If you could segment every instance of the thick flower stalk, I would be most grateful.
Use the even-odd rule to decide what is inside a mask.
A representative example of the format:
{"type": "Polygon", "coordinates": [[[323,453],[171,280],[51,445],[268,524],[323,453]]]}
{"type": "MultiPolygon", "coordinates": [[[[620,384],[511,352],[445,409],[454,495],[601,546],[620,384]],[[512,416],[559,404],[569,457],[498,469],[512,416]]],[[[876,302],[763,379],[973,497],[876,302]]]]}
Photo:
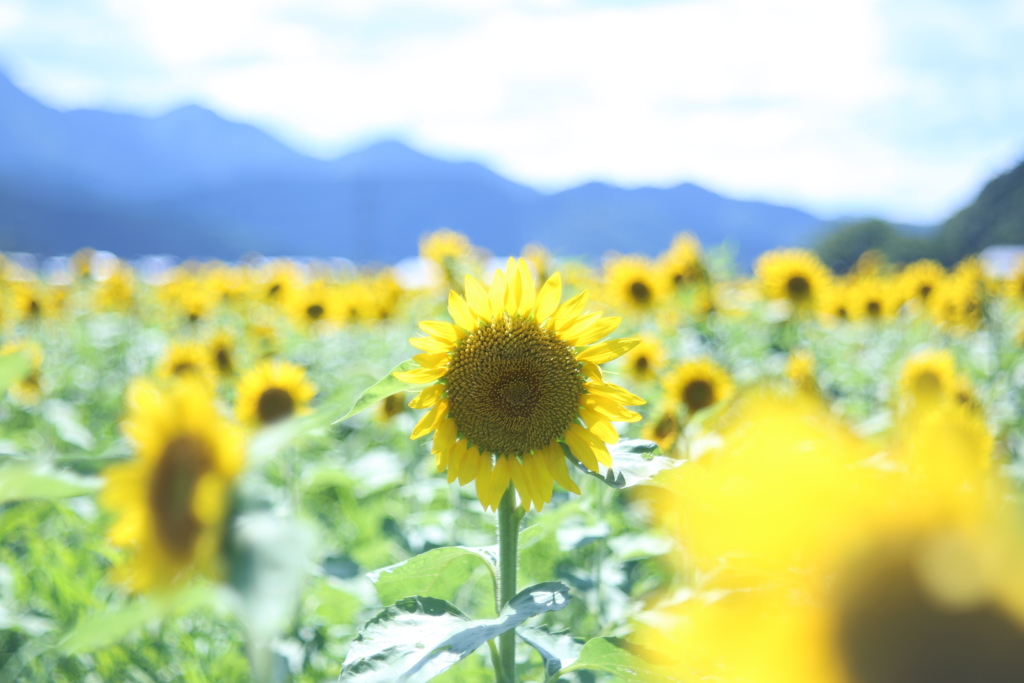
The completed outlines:
{"type": "Polygon", "coordinates": [[[562,444],[588,469],[597,472],[600,464],[613,464],[607,445],[617,443],[619,436],[611,422],[635,422],[641,415],[625,407],[644,404],[642,399],[619,386],[604,381],[599,365],[619,357],[640,342],[634,338],[600,341],[617,328],[621,318],[583,312],[589,295],[585,291],[561,305],[561,275],[555,272],[538,291],[525,259],[510,259],[506,271],[497,271],[489,289],[469,275],[465,279],[466,298],[450,291],[448,309],[454,323],[427,321],[419,324],[427,336],[409,340],[423,352],[414,357],[420,368],[394,374],[400,381],[416,384],[431,382],[409,405],[416,409],[430,408],[412,432],[413,439],[432,433],[438,472],[447,470],[449,482],[476,483],[477,494],[485,508],[496,509],[510,482],[514,485],[525,509],[540,509],[551,500],[554,481],[576,494],[580,491],[569,476],[562,444]]]}

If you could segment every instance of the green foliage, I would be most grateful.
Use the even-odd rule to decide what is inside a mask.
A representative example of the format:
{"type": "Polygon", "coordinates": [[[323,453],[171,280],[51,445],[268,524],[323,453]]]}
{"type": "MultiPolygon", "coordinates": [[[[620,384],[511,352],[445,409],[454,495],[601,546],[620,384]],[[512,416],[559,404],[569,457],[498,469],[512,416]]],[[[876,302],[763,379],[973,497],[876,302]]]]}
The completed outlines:
{"type": "Polygon", "coordinates": [[[870,250],[880,251],[892,262],[906,262],[920,258],[933,257],[935,248],[927,236],[908,234],[893,224],[878,219],[868,219],[859,221],[842,223],[820,237],[816,244],[815,248],[822,260],[834,270],[841,273],[848,271],[862,254],[870,250]]]}
{"type": "Polygon", "coordinates": [[[595,638],[584,645],[575,661],[561,670],[560,675],[579,670],[603,671],[612,674],[625,683],[669,683],[673,680],[662,670],[632,653],[622,640],[609,638],[595,638]]]}

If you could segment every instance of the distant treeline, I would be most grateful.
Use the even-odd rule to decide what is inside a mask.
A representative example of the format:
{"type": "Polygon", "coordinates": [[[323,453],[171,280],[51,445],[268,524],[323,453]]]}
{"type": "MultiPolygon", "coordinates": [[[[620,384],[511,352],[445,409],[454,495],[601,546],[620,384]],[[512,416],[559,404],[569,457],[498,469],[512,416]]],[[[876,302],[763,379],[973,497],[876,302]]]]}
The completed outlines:
{"type": "Polygon", "coordinates": [[[866,250],[879,250],[893,263],[904,263],[921,258],[932,258],[948,265],[995,244],[1024,244],[1024,162],[1013,170],[994,179],[987,184],[975,201],[930,231],[911,231],[878,219],[868,219],[840,224],[820,238],[815,247],[822,259],[837,272],[846,272],[866,250]]]}

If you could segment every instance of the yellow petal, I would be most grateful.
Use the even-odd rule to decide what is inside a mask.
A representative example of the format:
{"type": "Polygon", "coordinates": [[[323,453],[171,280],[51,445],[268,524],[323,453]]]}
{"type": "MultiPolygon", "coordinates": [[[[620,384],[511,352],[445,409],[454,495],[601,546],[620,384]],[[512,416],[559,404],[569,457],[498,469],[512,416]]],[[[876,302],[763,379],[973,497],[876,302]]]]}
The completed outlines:
{"type": "Polygon", "coordinates": [[[415,440],[428,433],[434,430],[439,422],[446,417],[449,405],[447,399],[440,399],[419,421],[413,431],[410,438],[415,440]]]}
{"type": "Polygon", "coordinates": [[[580,408],[580,415],[589,430],[607,444],[616,444],[619,440],[619,435],[610,422],[597,412],[586,408],[580,408]]]}
{"type": "Polygon", "coordinates": [[[542,452],[538,451],[531,455],[525,456],[523,462],[523,470],[534,494],[534,505],[538,511],[542,510],[545,504],[551,501],[554,481],[546,463],[546,459],[542,452]]]}
{"type": "Polygon", "coordinates": [[[582,365],[581,372],[592,381],[597,382],[603,382],[603,375],[599,367],[593,363],[583,363],[582,365]]]}
{"type": "Polygon", "coordinates": [[[552,315],[557,308],[561,297],[562,286],[560,272],[555,272],[542,287],[537,296],[535,307],[535,319],[538,323],[542,322],[552,315]]]}
{"type": "Polygon", "coordinates": [[[569,431],[572,431],[585,441],[591,448],[598,461],[607,466],[611,466],[612,460],[605,444],[596,436],[593,433],[577,424],[570,425],[569,431]]]}
{"type": "Polygon", "coordinates": [[[449,417],[441,421],[436,429],[431,450],[433,453],[444,452],[450,452],[455,443],[457,436],[457,431],[455,421],[449,417]]]}
{"type": "Polygon", "coordinates": [[[533,310],[536,299],[536,290],[533,275],[525,259],[520,258],[518,262],[517,277],[520,294],[518,313],[523,316],[528,315],[533,310]]]}
{"type": "Polygon", "coordinates": [[[508,456],[505,460],[507,461],[511,480],[515,488],[519,495],[523,509],[529,511],[533,498],[533,493],[531,488],[524,475],[522,463],[514,456],[508,456]]]}
{"type": "Polygon", "coordinates": [[[506,273],[507,293],[505,303],[505,311],[509,316],[513,315],[517,312],[522,291],[521,284],[516,272],[516,263],[514,257],[509,257],[505,272],[506,273]]]}
{"type": "Polygon", "coordinates": [[[431,382],[444,376],[448,371],[447,366],[436,368],[422,368],[401,372],[393,372],[393,376],[403,382],[410,384],[421,384],[431,382]]]}
{"type": "Polygon", "coordinates": [[[633,393],[617,385],[609,383],[595,383],[587,383],[585,387],[589,393],[600,396],[606,397],[622,405],[644,405],[646,401],[633,393]]]}
{"type": "Polygon", "coordinates": [[[571,325],[559,331],[559,336],[566,341],[575,346],[579,344],[572,343],[576,337],[589,330],[592,325],[601,318],[601,312],[594,312],[578,317],[571,325]]]}
{"type": "Polygon", "coordinates": [[[481,456],[479,450],[475,447],[467,449],[461,461],[458,476],[460,485],[466,485],[473,481],[476,477],[481,465],[481,456]]]}
{"type": "Polygon", "coordinates": [[[409,403],[409,407],[415,409],[420,409],[427,408],[434,405],[444,392],[445,386],[441,384],[433,384],[422,391],[409,403]]]}
{"type": "Polygon", "coordinates": [[[468,442],[463,438],[455,442],[449,455],[449,483],[455,481],[470,458],[467,458],[467,448],[468,442]]]}
{"type": "Polygon", "coordinates": [[[599,472],[599,468],[596,456],[594,455],[593,450],[588,443],[572,430],[572,427],[578,427],[578,425],[571,425],[564,434],[565,441],[573,455],[588,469],[592,472],[599,472]]]}
{"type": "Polygon", "coordinates": [[[448,352],[454,348],[454,344],[438,340],[432,337],[414,337],[409,340],[411,345],[418,349],[431,354],[438,353],[444,353],[448,352]]]}
{"type": "Polygon", "coordinates": [[[594,322],[589,328],[582,331],[571,339],[567,336],[563,336],[568,342],[576,346],[585,346],[596,342],[612,333],[618,327],[621,322],[621,317],[606,317],[594,322]]]}
{"type": "Polygon", "coordinates": [[[634,338],[628,338],[624,339],[616,339],[598,343],[586,349],[577,355],[577,360],[583,362],[592,362],[596,364],[605,363],[621,356],[639,344],[641,340],[634,338]]]}
{"type": "Polygon", "coordinates": [[[569,474],[564,454],[561,445],[555,440],[545,448],[543,453],[550,473],[556,482],[564,489],[578,495],[580,494],[580,490],[569,474]]]}
{"type": "Polygon", "coordinates": [[[571,324],[579,315],[582,311],[586,303],[589,296],[589,291],[584,291],[561,305],[555,312],[552,317],[551,326],[556,329],[561,329],[567,324],[571,324]]]}
{"type": "Polygon", "coordinates": [[[453,344],[465,335],[454,324],[437,321],[420,321],[419,326],[424,332],[438,340],[453,344]]]}
{"type": "Polygon", "coordinates": [[[456,325],[467,331],[471,331],[477,328],[477,321],[465,300],[458,294],[453,291],[449,291],[448,310],[456,325]]]}
{"type": "Polygon", "coordinates": [[[497,509],[501,499],[508,487],[510,480],[510,471],[508,458],[513,456],[497,456],[491,475],[491,480],[489,484],[489,500],[493,509],[497,509]]]}
{"type": "Polygon", "coordinates": [[[498,270],[494,274],[489,294],[489,298],[490,308],[493,316],[498,316],[504,310],[507,291],[507,286],[504,271],[498,270]]]}
{"type": "Polygon", "coordinates": [[[489,319],[493,317],[486,289],[474,278],[470,274],[465,277],[465,289],[467,302],[472,312],[481,319],[489,319]]]}
{"type": "MultiPolygon", "coordinates": [[[[489,454],[480,453],[480,463],[476,479],[476,488],[477,496],[485,510],[489,508],[489,490],[492,471],[492,467],[491,458],[489,454]]],[[[467,455],[471,454],[476,448],[474,445],[467,453],[467,455]]]]}
{"type": "Polygon", "coordinates": [[[598,396],[593,394],[582,394],[579,398],[579,405],[597,412],[604,416],[611,421],[624,422],[636,422],[642,418],[638,413],[628,410],[617,403],[602,396],[598,396]]]}
{"type": "Polygon", "coordinates": [[[424,354],[416,354],[413,358],[422,368],[429,369],[434,369],[442,366],[442,364],[446,366],[449,359],[448,354],[444,353],[432,354],[424,354]]]}

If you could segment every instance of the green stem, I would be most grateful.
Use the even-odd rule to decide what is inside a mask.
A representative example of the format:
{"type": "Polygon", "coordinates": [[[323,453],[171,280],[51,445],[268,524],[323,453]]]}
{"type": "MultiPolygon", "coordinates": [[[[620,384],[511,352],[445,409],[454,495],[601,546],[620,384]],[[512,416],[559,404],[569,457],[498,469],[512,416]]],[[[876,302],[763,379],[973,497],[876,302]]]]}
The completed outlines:
{"type": "MultiPolygon", "coordinates": [[[[517,549],[520,519],[515,510],[515,489],[510,483],[500,502],[498,510],[499,574],[499,601],[502,608],[516,595],[517,549]]],[[[499,636],[500,663],[505,683],[516,683],[515,658],[515,630],[511,629],[499,636]]]]}

